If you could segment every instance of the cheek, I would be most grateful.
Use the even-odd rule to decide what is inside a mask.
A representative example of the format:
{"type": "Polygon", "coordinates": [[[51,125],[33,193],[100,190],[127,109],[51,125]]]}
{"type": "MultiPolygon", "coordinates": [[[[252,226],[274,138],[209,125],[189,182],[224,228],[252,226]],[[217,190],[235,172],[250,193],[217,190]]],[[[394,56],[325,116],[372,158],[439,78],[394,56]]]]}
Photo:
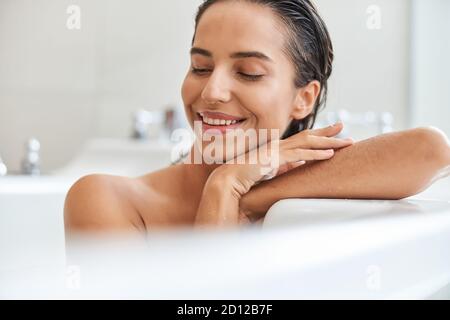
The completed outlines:
{"type": "Polygon", "coordinates": [[[247,89],[245,92],[245,96],[242,102],[244,106],[249,106],[251,112],[255,115],[257,122],[257,127],[269,129],[274,128],[284,129],[289,119],[292,102],[291,95],[293,94],[279,85],[278,83],[261,86],[257,88],[247,89]]]}

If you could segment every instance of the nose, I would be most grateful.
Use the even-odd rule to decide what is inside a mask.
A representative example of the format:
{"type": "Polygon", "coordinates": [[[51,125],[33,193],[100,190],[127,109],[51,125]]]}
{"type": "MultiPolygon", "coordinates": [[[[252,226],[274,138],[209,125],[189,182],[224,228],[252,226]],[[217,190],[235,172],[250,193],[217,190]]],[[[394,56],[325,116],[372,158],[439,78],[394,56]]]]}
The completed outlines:
{"type": "Polygon", "coordinates": [[[216,68],[211,74],[206,85],[202,91],[201,98],[208,104],[226,103],[230,101],[231,97],[231,93],[228,84],[229,80],[225,72],[220,70],[216,68]]]}

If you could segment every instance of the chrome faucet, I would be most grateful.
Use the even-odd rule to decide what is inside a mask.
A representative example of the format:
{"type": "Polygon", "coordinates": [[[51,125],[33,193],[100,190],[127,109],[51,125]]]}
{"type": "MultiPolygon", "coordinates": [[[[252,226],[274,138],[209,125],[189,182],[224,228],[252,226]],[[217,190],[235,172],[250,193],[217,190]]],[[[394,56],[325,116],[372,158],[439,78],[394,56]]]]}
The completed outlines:
{"type": "Polygon", "coordinates": [[[25,156],[22,162],[22,174],[27,175],[40,175],[40,157],[39,153],[40,149],[40,142],[36,138],[32,138],[27,141],[26,146],[26,151],[25,156]]]}
{"type": "Polygon", "coordinates": [[[133,118],[133,129],[132,138],[139,140],[145,140],[149,138],[149,136],[155,137],[157,136],[161,138],[164,135],[168,135],[173,131],[175,122],[175,118],[176,114],[174,109],[161,110],[149,111],[141,109],[135,112],[133,118]]]}
{"type": "Polygon", "coordinates": [[[152,116],[150,112],[145,110],[139,110],[134,113],[133,120],[133,130],[132,137],[135,139],[140,140],[144,140],[148,138],[148,126],[152,121],[152,116]]]}
{"type": "Polygon", "coordinates": [[[0,158],[0,177],[5,176],[6,176],[8,172],[6,164],[4,163],[1,157],[0,158]]]}

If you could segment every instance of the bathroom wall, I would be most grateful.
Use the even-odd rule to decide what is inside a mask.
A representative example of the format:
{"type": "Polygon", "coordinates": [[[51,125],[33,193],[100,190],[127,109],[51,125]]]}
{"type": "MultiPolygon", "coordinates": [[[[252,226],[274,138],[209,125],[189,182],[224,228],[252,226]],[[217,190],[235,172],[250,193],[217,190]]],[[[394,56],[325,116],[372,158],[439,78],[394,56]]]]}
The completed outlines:
{"type": "MultiPolygon", "coordinates": [[[[189,64],[188,51],[192,35],[195,10],[201,0],[128,0],[0,0],[0,155],[12,170],[18,169],[23,152],[23,144],[28,137],[35,136],[41,140],[43,169],[49,170],[62,166],[77,153],[87,139],[94,137],[126,137],[130,134],[131,114],[138,108],[162,108],[172,103],[181,107],[180,86],[189,64]],[[73,3],[81,8],[81,30],[69,30],[66,26],[68,15],[65,10],[73,3]]],[[[353,111],[390,111],[396,116],[396,128],[400,129],[408,126],[409,45],[410,2],[406,0],[316,0],[318,6],[328,24],[334,42],[336,58],[330,89],[328,110],[343,108],[353,111]],[[381,21],[379,28],[367,28],[373,16],[366,11],[374,6],[379,9],[381,21]]]]}
{"type": "Polygon", "coordinates": [[[347,0],[343,1],[327,0],[318,0],[316,2],[328,26],[334,45],[335,57],[334,68],[329,87],[329,102],[326,110],[334,110],[340,108],[344,108],[353,112],[370,111],[378,112],[387,111],[391,112],[395,118],[395,129],[402,129],[408,126],[409,75],[410,17],[410,0],[347,0]]]}
{"type": "Polygon", "coordinates": [[[189,59],[188,51],[192,34],[194,12],[200,0],[177,0],[163,1],[131,0],[126,2],[117,0],[0,0],[0,154],[11,170],[18,170],[26,139],[34,135],[41,141],[43,170],[49,170],[63,165],[75,155],[87,139],[97,136],[124,137],[130,135],[132,114],[138,108],[161,108],[169,104],[180,104],[179,98],[180,84],[188,67],[189,59]],[[70,30],[65,26],[69,15],[65,12],[70,4],[77,4],[81,10],[81,30],[70,30]]]}
{"type": "Polygon", "coordinates": [[[413,0],[412,26],[413,30],[412,45],[412,53],[411,101],[413,121],[414,125],[433,125],[439,127],[450,137],[450,28],[450,1],[446,0],[413,0]]]}

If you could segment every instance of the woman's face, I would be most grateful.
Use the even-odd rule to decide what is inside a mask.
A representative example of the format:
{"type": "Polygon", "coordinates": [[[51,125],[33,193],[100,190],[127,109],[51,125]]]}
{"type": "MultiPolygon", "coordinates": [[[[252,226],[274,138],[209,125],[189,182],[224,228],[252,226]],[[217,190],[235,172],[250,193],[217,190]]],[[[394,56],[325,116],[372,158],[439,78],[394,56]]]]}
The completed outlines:
{"type": "Polygon", "coordinates": [[[297,96],[298,90],[294,85],[294,66],[283,51],[285,47],[285,37],[282,24],[270,8],[255,4],[235,1],[226,1],[216,3],[206,10],[198,24],[191,54],[191,67],[185,78],[182,88],[182,96],[187,117],[192,127],[195,121],[201,123],[203,131],[210,129],[217,129],[223,133],[227,130],[242,129],[246,131],[250,129],[278,129],[281,136],[294,116],[293,112],[298,102],[297,96]],[[240,120],[233,124],[232,120],[240,120]]]}

